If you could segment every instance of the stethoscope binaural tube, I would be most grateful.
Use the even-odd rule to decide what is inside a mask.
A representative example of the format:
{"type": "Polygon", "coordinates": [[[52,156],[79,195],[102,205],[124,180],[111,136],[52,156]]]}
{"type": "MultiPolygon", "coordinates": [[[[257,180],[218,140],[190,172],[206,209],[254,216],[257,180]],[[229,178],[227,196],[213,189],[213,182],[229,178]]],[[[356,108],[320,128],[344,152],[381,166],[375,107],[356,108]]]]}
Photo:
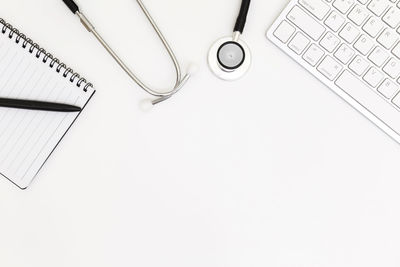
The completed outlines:
{"type": "Polygon", "coordinates": [[[245,27],[250,6],[251,0],[242,0],[240,10],[234,28],[232,36],[221,38],[214,43],[209,52],[208,60],[210,68],[216,76],[224,80],[235,80],[241,78],[247,71],[250,67],[251,63],[251,55],[249,47],[240,39],[245,27]]]}
{"type": "Polygon", "coordinates": [[[174,52],[159,28],[142,1],[143,0],[136,0],[143,12],[154,29],[173,62],[176,72],[176,79],[174,87],[167,92],[162,92],[154,89],[145,84],[125,63],[108,44],[97,31],[84,14],[80,10],[77,4],[72,0],[63,0],[63,1],[73,13],[78,16],[81,22],[89,32],[91,32],[118,64],[128,75],[131,79],[145,91],[156,98],[148,103],[155,105],[170,98],[180,91],[195,71],[195,67],[190,67],[185,75],[183,75],[180,65],[174,52]]]}

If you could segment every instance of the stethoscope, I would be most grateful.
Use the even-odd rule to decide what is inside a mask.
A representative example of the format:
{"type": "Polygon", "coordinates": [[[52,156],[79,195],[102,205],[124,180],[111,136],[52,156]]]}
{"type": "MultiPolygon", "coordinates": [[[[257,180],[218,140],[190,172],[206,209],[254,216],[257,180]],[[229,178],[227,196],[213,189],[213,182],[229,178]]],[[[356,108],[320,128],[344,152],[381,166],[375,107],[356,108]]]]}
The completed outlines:
{"type": "MultiPolygon", "coordinates": [[[[217,77],[226,80],[235,80],[243,76],[251,66],[251,55],[250,50],[246,43],[239,38],[243,32],[245,26],[250,4],[250,0],[242,0],[241,7],[232,36],[222,38],[215,42],[209,52],[208,60],[210,68],[217,77]]],[[[153,106],[170,98],[179,92],[196,70],[194,65],[190,66],[186,74],[182,76],[182,71],[176,56],[171,47],[141,0],[136,0],[142,10],[163,44],[173,62],[176,72],[176,81],[174,87],[167,92],[156,90],[148,86],[140,79],[133,72],[107,43],[97,31],[93,25],[88,19],[80,10],[77,4],[72,0],[62,0],[72,12],[78,16],[81,22],[89,32],[91,32],[107,51],[136,84],[140,86],[145,91],[152,96],[157,98],[152,100],[141,102],[145,108],[153,106]]]]}
{"type": "Polygon", "coordinates": [[[68,6],[71,11],[79,17],[81,22],[89,32],[91,32],[107,51],[127,74],[129,75],[131,79],[145,91],[156,99],[147,101],[147,99],[141,103],[147,108],[162,102],[170,98],[180,91],[185,84],[195,71],[196,69],[194,65],[190,66],[186,74],[182,76],[182,70],[175,54],[164,36],[158,26],[141,0],[136,0],[142,10],[156,32],[159,38],[162,42],[170,57],[173,62],[176,72],[176,81],[174,87],[170,90],[166,92],[153,89],[147,85],[140,79],[133,72],[107,43],[97,31],[88,19],[80,10],[77,4],[72,0],[62,0],[68,6]]]}
{"type": "Polygon", "coordinates": [[[232,36],[224,37],[218,40],[214,43],[209,51],[208,58],[208,63],[211,70],[218,78],[229,81],[237,80],[246,74],[251,65],[251,53],[247,44],[240,38],[244,29],[251,0],[242,0],[240,11],[234,29],[232,36]]]}

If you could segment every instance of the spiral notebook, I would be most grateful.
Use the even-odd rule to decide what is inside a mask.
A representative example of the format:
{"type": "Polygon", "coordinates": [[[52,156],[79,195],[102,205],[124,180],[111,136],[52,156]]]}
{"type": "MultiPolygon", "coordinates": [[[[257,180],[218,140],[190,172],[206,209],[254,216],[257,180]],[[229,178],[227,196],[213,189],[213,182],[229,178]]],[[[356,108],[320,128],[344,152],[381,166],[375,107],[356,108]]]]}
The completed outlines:
{"type": "MultiPolygon", "coordinates": [[[[0,20],[0,97],[7,98],[63,103],[78,106],[84,108],[95,92],[92,85],[35,43],[3,20],[0,20]]],[[[39,111],[5,108],[0,107],[0,174],[22,189],[27,188],[80,114],[80,112],[71,113],[39,111]]]]}

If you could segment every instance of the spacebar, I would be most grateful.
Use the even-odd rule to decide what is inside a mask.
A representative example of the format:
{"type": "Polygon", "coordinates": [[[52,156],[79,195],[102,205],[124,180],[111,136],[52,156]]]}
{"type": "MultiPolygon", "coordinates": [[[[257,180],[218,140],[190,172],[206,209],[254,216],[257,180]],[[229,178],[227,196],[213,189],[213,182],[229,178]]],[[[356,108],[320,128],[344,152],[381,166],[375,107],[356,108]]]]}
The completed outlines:
{"type": "Polygon", "coordinates": [[[376,117],[393,130],[399,134],[400,132],[400,113],[396,109],[383,99],[380,97],[370,88],[348,71],[346,69],[342,74],[336,81],[336,85],[349,95],[356,101],[369,111],[376,117]]]}

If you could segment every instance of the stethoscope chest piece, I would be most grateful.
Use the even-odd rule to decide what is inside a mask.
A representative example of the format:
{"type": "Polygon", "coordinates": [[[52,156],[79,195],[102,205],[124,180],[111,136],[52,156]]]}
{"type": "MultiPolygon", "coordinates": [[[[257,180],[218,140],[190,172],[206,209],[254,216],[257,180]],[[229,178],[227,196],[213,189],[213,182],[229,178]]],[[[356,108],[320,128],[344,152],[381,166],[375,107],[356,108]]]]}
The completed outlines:
{"type": "Polygon", "coordinates": [[[208,59],[208,63],[211,70],[217,77],[223,80],[232,81],[239,79],[245,75],[249,69],[251,65],[251,53],[249,48],[246,43],[241,40],[236,40],[231,36],[225,37],[218,40],[214,43],[209,51],[208,59]]]}

